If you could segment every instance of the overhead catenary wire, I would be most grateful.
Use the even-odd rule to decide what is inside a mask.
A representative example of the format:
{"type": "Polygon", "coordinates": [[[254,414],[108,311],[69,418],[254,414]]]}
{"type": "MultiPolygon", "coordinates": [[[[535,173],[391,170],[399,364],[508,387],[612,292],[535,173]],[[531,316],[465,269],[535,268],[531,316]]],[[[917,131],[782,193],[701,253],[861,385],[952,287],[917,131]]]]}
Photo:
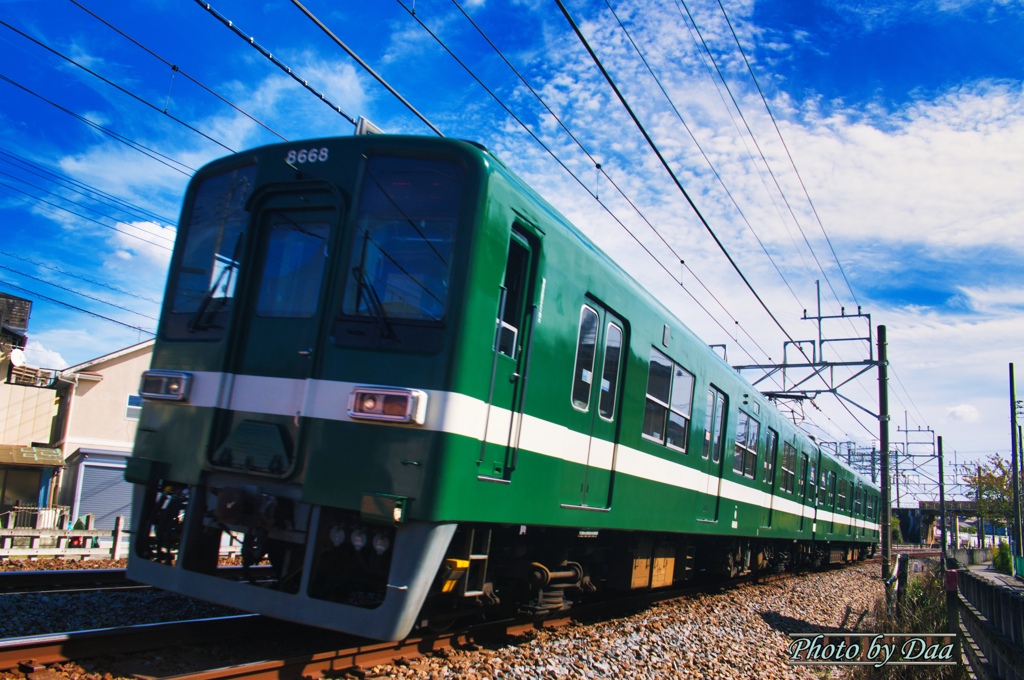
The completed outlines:
{"type": "Polygon", "coordinates": [[[444,137],[442,132],[401,95],[337,36],[298,0],[292,0],[293,4],[302,12],[329,37],[351,57],[415,115],[440,137],[444,137]]]}
{"type": "Polygon", "coordinates": [[[694,202],[669,164],[607,71],[561,0],[555,0],[560,9],[579,39],[633,121],[700,221],[751,293],[775,324],[792,343],[803,352],[802,348],[796,342],[767,305],[747,278],[694,202]]]}
{"type": "MultiPolygon", "coordinates": [[[[725,313],[765,356],[770,357],[768,353],[703,282],[694,270],[686,264],[683,258],[607,171],[605,164],[599,163],[591,153],[491,39],[456,0],[451,1],[481,36],[586,156],[595,167],[600,176],[604,176],[615,189],[666,247],[725,313]]],[[[450,55],[520,124],[558,162],[558,158],[554,154],[491,89],[484,85],[476,75],[425,25],[421,19],[406,6],[402,0],[397,0],[450,55]]],[[[596,187],[594,191],[587,190],[592,196],[622,227],[625,231],[639,243],[639,239],[624,225],[600,199],[596,187]]],[[[647,253],[681,286],[683,282],[664,266],[655,255],[640,243],[647,253]]],[[[719,326],[728,335],[728,331],[693,295],[689,290],[685,291],[719,326]]],[[[559,161],[563,168],[571,175],[576,176],[565,164],[559,161]]],[[[586,188],[580,180],[576,178],[579,183],[586,188]]]]}
{"type": "Polygon", "coordinates": [[[607,6],[626,37],[662,93],[669,105],[708,165],[719,184],[723,189],[745,224],[798,304],[802,305],[797,294],[780,268],[749,220],[696,136],[684,118],[673,100],[645,56],[611,4],[610,0],[605,0],[607,6]]]}
{"type": "Polygon", "coordinates": [[[836,300],[839,301],[839,297],[809,240],[792,205],[782,188],[777,176],[768,162],[763,150],[726,78],[713,54],[707,44],[685,0],[677,0],[681,5],[694,28],[705,52],[711,61],[720,80],[728,93],[733,105],[756,148],[779,194],[803,239],[817,267],[836,300]]]}
{"type": "MultiPolygon", "coordinates": [[[[508,105],[489,88],[481,80],[436,34],[427,27],[420,17],[404,4],[403,0],[398,0],[399,4],[419,23],[458,64],[464,68],[467,72],[534,140],[539,145],[586,191],[592,196],[595,200],[626,232],[677,284],[681,282],[676,276],[625,224],[595,192],[590,190],[579,176],[575,173],[552,151],[550,147],[513,112],[508,105]]],[[[683,289],[712,321],[731,337],[729,330],[688,290],[683,289]]],[[[753,356],[737,339],[736,344],[749,356],[753,356]]],[[[592,159],[584,148],[580,145],[581,149],[592,159]]],[[[648,225],[657,232],[648,220],[648,225]]]]}
{"type": "Polygon", "coordinates": [[[308,81],[298,76],[293,70],[278,59],[269,51],[244,32],[233,22],[217,11],[208,3],[201,0],[195,0],[197,4],[201,6],[237,35],[247,42],[280,69],[310,92],[316,96],[325,104],[352,124],[356,125],[356,120],[340,107],[329,100],[325,95],[309,85],[308,81]]]}
{"type": "Polygon", "coordinates": [[[859,304],[855,293],[817,210],[797,166],[758,80],[753,70],[740,40],[721,0],[718,0],[718,4],[727,23],[752,80],[755,85],[780,141],[784,149],[813,214],[827,243],[839,270],[855,304],[859,304]]]}

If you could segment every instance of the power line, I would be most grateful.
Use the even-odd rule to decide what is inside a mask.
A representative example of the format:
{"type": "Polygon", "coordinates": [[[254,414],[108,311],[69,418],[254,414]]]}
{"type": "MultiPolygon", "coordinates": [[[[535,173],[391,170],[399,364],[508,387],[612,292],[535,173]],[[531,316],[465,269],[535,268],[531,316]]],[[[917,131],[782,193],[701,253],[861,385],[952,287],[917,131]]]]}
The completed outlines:
{"type": "Polygon", "coordinates": [[[188,176],[195,172],[195,169],[142,145],[78,114],[37,93],[29,88],[6,76],[0,74],[0,79],[43,101],[101,132],[182,174],[188,176]],[[176,167],[172,163],[181,167],[176,167]]]}
{"type": "Polygon", "coordinates": [[[66,287],[27,273],[1,264],[0,268],[13,273],[60,289],[71,293],[142,317],[156,322],[157,318],[151,316],[85,293],[66,287]]]}
{"type": "Polygon", "coordinates": [[[65,270],[59,267],[36,261],[36,260],[13,253],[8,253],[0,248],[0,255],[9,257],[68,276],[96,285],[109,289],[116,292],[134,297],[140,300],[156,304],[160,304],[159,300],[152,299],[97,280],[93,278],[65,270]]]}
{"type": "MultiPolygon", "coordinates": [[[[21,178],[6,172],[0,171],[0,175],[13,179],[27,186],[55,197],[67,201],[84,209],[117,222],[124,222],[115,217],[68,198],[59,194],[39,186],[30,183],[21,178]]],[[[154,233],[150,235],[173,244],[175,239],[163,236],[159,234],[154,233]]],[[[139,228],[134,225],[126,225],[137,229],[139,228]]],[[[10,188],[15,188],[2,183],[1,184],[10,188]]]]}
{"type": "Polygon", "coordinates": [[[242,109],[235,104],[193,77],[177,66],[173,64],[95,13],[82,5],[76,0],[69,0],[75,5],[149,54],[171,68],[173,81],[174,74],[179,73],[221,101],[284,141],[288,140],[264,123],[242,109]]]}
{"type": "Polygon", "coordinates": [[[234,154],[235,150],[198,129],[155,105],[138,95],[106,78],[78,62],[5,22],[0,19],[0,24],[55,55],[56,56],[86,72],[135,100],[167,117],[208,140],[234,154]]]}
{"type": "Polygon", "coordinates": [[[0,160],[29,173],[63,187],[99,203],[106,203],[126,213],[136,213],[136,217],[166,224],[175,223],[172,219],[131,203],[67,175],[52,170],[0,146],[0,160]]]}
{"type": "Polygon", "coordinates": [[[0,285],[26,293],[36,298],[42,299],[67,308],[104,320],[150,335],[155,335],[154,331],[120,321],[61,301],[35,292],[20,286],[1,280],[0,285]]]}
{"type": "MultiPolygon", "coordinates": [[[[155,247],[170,251],[170,247],[148,241],[140,236],[122,230],[81,214],[75,212],[69,209],[46,200],[0,181],[0,186],[6,187],[24,195],[29,196],[39,203],[47,205],[103,227],[144,242],[155,247]]],[[[28,203],[25,199],[15,196],[11,196],[16,199],[28,203]]],[[[0,192],[10,196],[12,195],[7,192],[0,192]]],[[[43,208],[49,212],[54,211],[43,208]]]]}

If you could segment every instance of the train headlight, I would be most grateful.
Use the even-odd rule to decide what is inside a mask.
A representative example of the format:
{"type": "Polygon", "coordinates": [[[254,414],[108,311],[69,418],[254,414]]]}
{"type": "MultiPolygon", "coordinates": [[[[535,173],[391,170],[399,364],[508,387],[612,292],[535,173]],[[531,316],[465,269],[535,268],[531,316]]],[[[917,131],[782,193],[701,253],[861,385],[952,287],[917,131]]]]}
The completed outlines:
{"type": "Polygon", "coordinates": [[[139,392],[144,399],[151,399],[187,401],[192,378],[190,374],[178,372],[157,370],[143,372],[139,392]]]}
{"type": "Polygon", "coordinates": [[[352,544],[356,551],[362,550],[365,546],[367,542],[367,536],[365,531],[361,529],[356,529],[352,531],[350,538],[352,544]]]}
{"type": "Polygon", "coordinates": [[[384,533],[378,533],[373,537],[372,546],[378,555],[382,555],[387,551],[390,546],[390,539],[384,533]]]}
{"type": "Polygon", "coordinates": [[[339,525],[335,525],[330,528],[329,535],[332,544],[336,547],[340,547],[344,542],[346,535],[345,528],[339,525]]]}
{"type": "Polygon", "coordinates": [[[352,390],[349,400],[348,411],[351,418],[423,424],[425,419],[427,395],[421,391],[401,388],[357,387],[352,390]]]}

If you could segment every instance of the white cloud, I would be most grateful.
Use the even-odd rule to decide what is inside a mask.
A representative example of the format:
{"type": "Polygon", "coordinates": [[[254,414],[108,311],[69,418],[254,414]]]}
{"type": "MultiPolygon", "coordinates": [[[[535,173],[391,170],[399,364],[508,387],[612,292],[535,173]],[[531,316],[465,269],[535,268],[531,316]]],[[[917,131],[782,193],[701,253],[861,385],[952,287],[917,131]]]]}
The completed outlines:
{"type": "Polygon", "coordinates": [[[961,404],[946,409],[947,415],[947,420],[954,422],[969,423],[977,423],[980,419],[980,414],[978,410],[975,406],[968,404],[961,404]]]}
{"type": "Polygon", "coordinates": [[[49,349],[40,342],[30,339],[27,343],[25,349],[26,360],[29,366],[41,368],[60,369],[66,368],[69,364],[63,357],[60,352],[49,349]]]}

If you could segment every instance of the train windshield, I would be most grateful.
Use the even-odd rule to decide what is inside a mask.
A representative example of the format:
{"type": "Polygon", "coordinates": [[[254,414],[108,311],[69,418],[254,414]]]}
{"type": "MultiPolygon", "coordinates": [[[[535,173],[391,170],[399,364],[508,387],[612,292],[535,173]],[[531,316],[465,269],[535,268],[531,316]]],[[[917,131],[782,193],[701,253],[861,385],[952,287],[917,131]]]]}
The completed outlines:
{"type": "Polygon", "coordinates": [[[376,156],[368,159],[353,231],[353,247],[343,310],[344,314],[356,317],[371,317],[384,324],[394,321],[438,322],[443,319],[446,309],[454,242],[463,188],[463,172],[452,162],[398,157],[376,156]]]}
{"type": "Polygon", "coordinates": [[[244,205],[252,191],[256,170],[254,163],[203,179],[194,190],[191,211],[181,226],[185,233],[183,253],[174,275],[171,315],[166,333],[173,337],[219,337],[224,331],[234,298],[243,238],[249,217],[244,205]]]}

